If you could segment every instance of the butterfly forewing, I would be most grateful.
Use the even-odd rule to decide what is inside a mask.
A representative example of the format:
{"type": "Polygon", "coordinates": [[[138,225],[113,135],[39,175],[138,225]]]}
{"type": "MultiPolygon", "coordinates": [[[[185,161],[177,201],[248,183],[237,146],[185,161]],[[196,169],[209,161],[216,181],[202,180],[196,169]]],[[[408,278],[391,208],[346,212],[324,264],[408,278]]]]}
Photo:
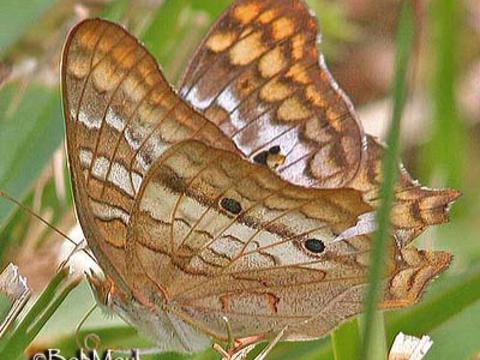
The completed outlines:
{"type": "Polygon", "coordinates": [[[193,58],[181,84],[181,95],[214,122],[234,141],[245,156],[252,159],[273,147],[280,146],[281,153],[287,157],[287,161],[276,170],[285,179],[294,179],[296,184],[319,187],[339,187],[352,179],[358,170],[363,157],[362,144],[363,134],[349,101],[335,84],[319,56],[316,46],[318,35],[316,21],[301,1],[236,1],[215,24],[193,58]]]}
{"type": "Polygon", "coordinates": [[[114,261],[123,257],[115,249],[124,249],[127,224],[136,195],[146,173],[153,163],[170,145],[189,138],[197,138],[224,148],[234,149],[233,145],[218,129],[188,107],[173,91],[161,73],[155,60],[135,39],[119,26],[102,20],[88,20],[76,26],[71,32],[65,48],[62,66],[64,103],[66,117],[68,150],[76,198],[77,212],[84,228],[91,229],[95,237],[101,237],[102,241],[95,242],[92,247],[101,247],[99,253],[112,253],[110,257],[123,275],[124,271],[123,261],[114,261]]]}
{"type": "MultiPolygon", "coordinates": [[[[303,0],[277,0],[273,1],[237,0],[218,20],[197,50],[181,82],[181,95],[220,127],[236,144],[243,155],[252,161],[268,164],[269,150],[277,148],[285,158],[279,163],[274,162],[278,175],[295,184],[318,188],[350,186],[363,192],[370,203],[376,205],[381,178],[381,165],[384,149],[373,137],[363,134],[350,101],[340,89],[329,73],[317,48],[318,27],[316,21],[303,0]]],[[[459,195],[455,190],[433,190],[419,186],[402,167],[401,180],[397,186],[393,220],[399,243],[407,244],[429,225],[446,222],[448,217],[447,208],[459,195]]]]}

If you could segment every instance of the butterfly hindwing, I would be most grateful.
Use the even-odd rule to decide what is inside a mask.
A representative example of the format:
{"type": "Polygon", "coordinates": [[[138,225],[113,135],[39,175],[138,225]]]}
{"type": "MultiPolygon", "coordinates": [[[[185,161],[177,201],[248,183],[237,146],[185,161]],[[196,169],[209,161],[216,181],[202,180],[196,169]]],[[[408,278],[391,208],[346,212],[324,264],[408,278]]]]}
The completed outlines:
{"type": "MultiPolygon", "coordinates": [[[[275,334],[286,326],[285,339],[307,339],[322,336],[347,318],[360,312],[367,283],[368,262],[371,240],[368,236],[358,236],[340,241],[335,240],[337,234],[354,225],[360,215],[371,210],[357,191],[347,189],[341,190],[306,189],[285,182],[268,169],[251,163],[229,152],[212,148],[199,142],[188,141],[175,146],[163,155],[149,173],[140,191],[139,200],[134,210],[128,237],[128,261],[131,265],[129,284],[138,295],[150,302],[167,304],[165,308],[201,328],[216,338],[225,339],[226,334],[224,317],[228,318],[235,338],[275,334]]],[[[383,306],[387,308],[402,307],[415,302],[428,281],[448,265],[451,257],[444,253],[425,253],[412,248],[401,252],[391,238],[389,249],[383,306]]]]}

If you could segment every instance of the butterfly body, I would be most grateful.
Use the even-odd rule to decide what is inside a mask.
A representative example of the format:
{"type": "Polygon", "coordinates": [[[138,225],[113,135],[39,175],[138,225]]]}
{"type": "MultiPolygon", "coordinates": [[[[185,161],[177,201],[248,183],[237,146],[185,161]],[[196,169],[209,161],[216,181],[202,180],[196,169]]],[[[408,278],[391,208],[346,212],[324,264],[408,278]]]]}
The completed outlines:
{"type": "MultiPolygon", "coordinates": [[[[64,48],[62,75],[68,151],[77,215],[89,245],[103,270],[106,280],[92,276],[90,280],[99,300],[153,339],[162,351],[199,352],[212,341],[227,341],[230,335],[242,345],[282,335],[282,340],[306,340],[324,336],[344,320],[361,312],[363,296],[366,286],[373,217],[380,178],[379,165],[383,149],[374,139],[365,136],[348,99],[333,81],[323,62],[319,62],[315,41],[317,33],[315,21],[301,0],[262,1],[242,0],[235,1],[209,33],[189,67],[178,95],[166,81],[153,58],[139,42],[118,25],[99,19],[83,21],[71,31],[64,48]]],[[[421,188],[404,172],[397,190],[397,202],[392,219],[395,229],[389,245],[382,306],[386,309],[404,307],[416,302],[427,283],[450,264],[450,255],[442,252],[425,252],[406,245],[428,225],[446,221],[448,204],[458,196],[457,192],[421,188]]]]}

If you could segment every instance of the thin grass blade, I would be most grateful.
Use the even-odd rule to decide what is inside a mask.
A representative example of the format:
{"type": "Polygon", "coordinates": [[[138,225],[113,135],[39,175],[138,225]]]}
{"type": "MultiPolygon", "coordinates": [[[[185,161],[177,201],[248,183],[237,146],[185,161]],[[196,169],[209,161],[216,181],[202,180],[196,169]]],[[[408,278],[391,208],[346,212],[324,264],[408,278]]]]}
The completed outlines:
{"type": "Polygon", "coordinates": [[[390,231],[390,213],[394,199],[393,190],[398,177],[398,164],[400,124],[407,96],[407,77],[415,31],[415,24],[412,6],[408,0],[403,3],[400,19],[397,42],[396,67],[393,95],[394,102],[392,120],[387,139],[388,146],[383,161],[383,180],[380,191],[381,202],[377,214],[378,229],[374,236],[373,243],[373,248],[370,259],[369,286],[365,301],[365,321],[363,331],[363,340],[360,360],[366,360],[374,359],[373,353],[376,336],[382,336],[377,331],[375,324],[376,309],[380,300],[381,285],[385,264],[385,257],[390,231]]]}

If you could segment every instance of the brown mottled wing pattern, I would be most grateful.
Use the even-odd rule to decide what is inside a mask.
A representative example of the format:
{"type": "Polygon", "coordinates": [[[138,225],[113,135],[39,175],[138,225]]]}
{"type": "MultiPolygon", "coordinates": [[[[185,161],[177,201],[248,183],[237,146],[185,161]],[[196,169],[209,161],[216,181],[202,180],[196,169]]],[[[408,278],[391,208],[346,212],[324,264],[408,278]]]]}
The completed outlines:
{"type": "Polygon", "coordinates": [[[62,73],[62,85],[67,134],[67,145],[77,212],[88,242],[104,270],[111,275],[113,271],[118,279],[125,275],[124,250],[130,213],[145,175],[156,160],[171,145],[187,139],[198,139],[226,149],[236,150],[233,143],[203,117],[195,112],[176,95],[162,75],[154,58],[130,35],[120,26],[101,20],[87,20],[77,25],[70,33],[63,52],[62,73]]]}
{"type": "MultiPolygon", "coordinates": [[[[392,210],[391,221],[395,229],[396,242],[401,246],[405,246],[426,229],[430,225],[445,223],[449,220],[448,211],[451,204],[461,195],[458,191],[447,189],[431,189],[423,186],[413,179],[401,163],[399,167],[400,177],[395,189],[395,203],[392,210]]],[[[355,189],[362,191],[366,201],[376,207],[378,203],[378,193],[381,182],[381,163],[385,147],[371,136],[367,135],[367,147],[368,151],[366,162],[357,175],[349,185],[355,189]]]]}
{"type": "Polygon", "coordinates": [[[300,0],[243,0],[235,2],[215,24],[193,58],[180,86],[180,94],[195,107],[201,111],[235,142],[242,153],[250,159],[259,159],[271,149],[277,148],[287,161],[276,170],[281,177],[299,185],[323,188],[330,187],[340,187],[350,181],[356,174],[361,165],[363,157],[363,133],[350,102],[332,79],[316,47],[318,33],[316,20],[300,0]]]}
{"type": "MultiPolygon", "coordinates": [[[[375,205],[381,178],[381,163],[383,148],[373,137],[363,135],[351,103],[331,77],[317,49],[317,23],[302,0],[277,0],[273,1],[237,0],[214,25],[196,52],[180,86],[182,96],[219,126],[222,131],[234,141],[244,156],[254,161],[268,163],[268,157],[280,151],[286,158],[274,163],[278,174],[287,181],[300,185],[319,188],[348,186],[362,191],[369,202],[375,205]]],[[[401,179],[396,190],[396,202],[392,219],[397,230],[396,234],[400,243],[407,243],[424,230],[426,226],[447,221],[449,204],[458,197],[459,193],[451,190],[433,190],[419,186],[402,167],[401,179]]]]}
{"type": "MultiPolygon", "coordinates": [[[[165,153],[149,172],[139,192],[139,200],[134,209],[128,236],[129,281],[135,293],[150,302],[167,304],[165,308],[214,337],[224,339],[227,334],[223,317],[228,318],[235,338],[254,336],[271,336],[286,327],[285,339],[308,339],[323,336],[345,319],[361,312],[363,295],[367,285],[368,260],[371,241],[366,235],[335,242],[336,235],[355,224],[358,216],[370,210],[356,190],[335,190],[306,189],[285,182],[268,169],[248,162],[235,154],[190,141],[177,145],[165,153]],[[169,206],[157,206],[163,202],[169,206]]],[[[383,302],[383,308],[402,307],[414,303],[429,280],[448,266],[451,256],[445,253],[426,253],[413,248],[400,251],[391,239],[383,302]]]]}

